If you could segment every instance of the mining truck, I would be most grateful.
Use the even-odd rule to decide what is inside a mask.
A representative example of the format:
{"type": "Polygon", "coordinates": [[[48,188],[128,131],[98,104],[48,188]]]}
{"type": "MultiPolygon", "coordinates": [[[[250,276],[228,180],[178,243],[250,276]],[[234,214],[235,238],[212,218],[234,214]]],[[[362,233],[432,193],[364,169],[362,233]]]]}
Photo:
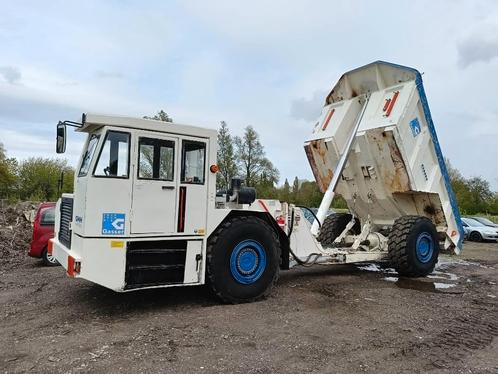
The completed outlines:
{"type": "Polygon", "coordinates": [[[456,254],[460,252],[464,235],[457,205],[431,116],[420,73],[412,68],[379,61],[345,73],[327,96],[321,114],[304,143],[304,150],[317,183],[324,196],[316,214],[308,208],[274,200],[258,199],[255,189],[244,185],[240,179],[235,179],[225,191],[216,191],[217,131],[210,129],[145,119],[87,114],[79,122],[65,121],[57,125],[57,153],[65,152],[67,125],[88,136],[76,170],[73,194],[63,194],[56,206],[56,235],[49,245],[49,250],[70,276],[87,280],[119,292],[152,288],[208,284],[221,300],[231,303],[250,302],[266,297],[276,282],[280,272],[298,265],[327,265],[364,262],[386,262],[402,276],[417,277],[433,272],[440,251],[456,254]],[[348,213],[327,214],[337,192],[347,201],[348,213]],[[313,224],[303,217],[306,209],[313,215],[313,224]]]}

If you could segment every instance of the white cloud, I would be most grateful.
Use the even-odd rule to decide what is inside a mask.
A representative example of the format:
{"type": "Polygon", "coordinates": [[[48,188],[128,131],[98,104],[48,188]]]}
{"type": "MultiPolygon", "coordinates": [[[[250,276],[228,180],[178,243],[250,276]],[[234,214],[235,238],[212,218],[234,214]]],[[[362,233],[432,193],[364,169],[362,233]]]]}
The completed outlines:
{"type": "Polygon", "coordinates": [[[18,83],[21,78],[21,72],[16,67],[10,66],[2,66],[4,67],[0,67],[0,74],[7,83],[12,84],[18,83]]]}
{"type": "Polygon", "coordinates": [[[319,116],[324,105],[327,93],[323,91],[315,91],[312,97],[308,99],[304,98],[295,99],[291,102],[290,113],[293,118],[297,119],[301,119],[305,120],[309,122],[316,120],[319,116]]]}

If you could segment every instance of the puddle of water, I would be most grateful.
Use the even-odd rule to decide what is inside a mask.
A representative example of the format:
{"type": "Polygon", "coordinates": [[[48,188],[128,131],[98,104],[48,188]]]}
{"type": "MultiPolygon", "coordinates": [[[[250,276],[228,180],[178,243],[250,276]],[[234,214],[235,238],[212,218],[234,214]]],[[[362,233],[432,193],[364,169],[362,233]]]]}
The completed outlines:
{"type": "Polygon", "coordinates": [[[357,266],[358,269],[361,270],[372,272],[382,272],[383,269],[377,264],[373,263],[370,263],[370,264],[362,266],[357,266]]]}
{"type": "Polygon", "coordinates": [[[386,281],[393,282],[397,287],[405,289],[410,289],[419,291],[424,292],[441,292],[437,290],[442,290],[451,288],[456,286],[456,284],[452,284],[439,282],[428,281],[423,278],[409,278],[387,277],[382,278],[386,281]]]}
{"type": "Polygon", "coordinates": [[[454,281],[458,280],[458,276],[452,273],[444,272],[435,270],[432,274],[428,275],[427,274],[427,278],[434,279],[440,279],[445,280],[454,281]]]}
{"type": "Polygon", "coordinates": [[[446,283],[434,282],[434,285],[436,289],[446,289],[451,288],[456,286],[456,284],[450,284],[446,283]]]}
{"type": "Polygon", "coordinates": [[[443,270],[451,266],[474,266],[484,268],[493,268],[479,263],[456,258],[452,256],[445,255],[441,255],[439,258],[435,268],[437,270],[443,270]]]}
{"type": "Polygon", "coordinates": [[[360,270],[385,274],[384,275],[383,280],[394,283],[398,287],[406,289],[411,289],[423,292],[445,292],[439,290],[445,290],[456,286],[459,278],[456,274],[450,273],[442,270],[452,265],[460,265],[469,266],[475,264],[463,260],[449,258],[451,259],[440,259],[435,268],[439,270],[434,270],[431,274],[423,278],[411,278],[397,277],[398,273],[393,268],[384,268],[375,263],[361,264],[355,266],[360,270]],[[454,282],[456,283],[445,283],[447,282],[454,282]]]}

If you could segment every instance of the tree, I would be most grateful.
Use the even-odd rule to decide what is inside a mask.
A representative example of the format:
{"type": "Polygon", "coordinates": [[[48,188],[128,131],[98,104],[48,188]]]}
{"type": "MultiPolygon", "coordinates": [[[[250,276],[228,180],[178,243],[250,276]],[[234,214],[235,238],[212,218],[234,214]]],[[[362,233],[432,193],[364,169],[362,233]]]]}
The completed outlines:
{"type": "Polygon", "coordinates": [[[288,181],[286,177],[283,187],[280,189],[279,194],[279,198],[281,201],[288,202],[290,201],[290,186],[288,181]]]}
{"type": "Polygon", "coordinates": [[[74,172],[72,168],[68,166],[66,160],[62,160],[43,158],[30,158],[20,163],[19,168],[19,197],[23,200],[39,200],[52,201],[58,199],[60,177],[64,172],[64,180],[61,192],[71,192],[73,188],[74,172]]]}
{"type": "Polygon", "coordinates": [[[2,143],[0,143],[0,198],[9,198],[13,196],[17,187],[17,163],[16,159],[12,158],[7,158],[5,149],[2,143]]]}
{"type": "Polygon", "coordinates": [[[480,177],[475,177],[467,179],[455,168],[451,164],[449,160],[445,158],[445,161],[453,190],[459,206],[460,211],[465,214],[472,214],[488,212],[496,212],[495,207],[496,201],[498,198],[498,194],[491,191],[489,182],[480,177]]]}
{"type": "Polygon", "coordinates": [[[270,181],[273,183],[278,183],[279,174],[278,170],[273,165],[265,156],[264,149],[260,142],[258,133],[251,126],[247,126],[242,137],[236,137],[235,142],[238,154],[238,161],[241,173],[244,177],[247,186],[255,186],[262,181],[262,176],[264,176],[265,181],[270,181]]]}
{"type": "Polygon", "coordinates": [[[471,206],[472,207],[469,212],[471,214],[488,211],[488,210],[493,198],[493,192],[491,191],[489,182],[485,180],[481,177],[473,177],[467,181],[468,186],[470,194],[469,198],[471,206]]]}
{"type": "Polygon", "coordinates": [[[235,154],[234,152],[233,141],[227,125],[225,121],[221,121],[221,125],[219,129],[217,139],[218,143],[217,164],[220,170],[217,176],[217,189],[228,189],[231,183],[231,179],[235,177],[237,173],[237,166],[235,154]]]}
{"type": "Polygon", "coordinates": [[[300,186],[299,191],[298,199],[296,202],[296,204],[302,205],[310,207],[318,207],[322,199],[323,195],[320,191],[318,186],[316,182],[312,181],[303,181],[300,186]]]}
{"type": "Polygon", "coordinates": [[[293,182],[292,192],[291,196],[291,200],[294,204],[295,203],[298,201],[299,197],[299,181],[297,176],[296,176],[293,182]]]}
{"type": "Polygon", "coordinates": [[[164,110],[160,110],[158,113],[152,116],[143,116],[144,119],[156,120],[166,122],[173,122],[173,120],[164,110]]]}

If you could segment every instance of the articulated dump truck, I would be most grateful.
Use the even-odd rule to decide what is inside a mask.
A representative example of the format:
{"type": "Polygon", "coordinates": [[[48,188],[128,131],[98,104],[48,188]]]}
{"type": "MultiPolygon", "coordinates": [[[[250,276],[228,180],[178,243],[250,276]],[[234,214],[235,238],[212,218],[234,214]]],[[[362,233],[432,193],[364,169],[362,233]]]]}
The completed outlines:
{"type": "Polygon", "coordinates": [[[216,172],[217,134],[215,130],[143,119],[86,114],[80,122],[64,121],[57,125],[57,153],[65,152],[66,126],[71,126],[88,135],[77,169],[73,194],[63,194],[56,208],[56,234],[47,249],[62,265],[70,277],[85,279],[119,292],[151,288],[208,284],[222,301],[234,303],[254,301],[265,297],[278,279],[279,272],[297,265],[330,264],[365,262],[387,262],[402,276],[425,276],[433,271],[440,251],[457,254],[461,251],[463,233],[459,213],[431,116],[420,73],[415,69],[383,62],[375,62],[344,74],[326,98],[322,113],[303,145],[313,173],[324,196],[317,213],[308,208],[273,200],[257,199],[257,191],[235,178],[225,191],[216,191],[216,172]],[[327,215],[336,192],[348,203],[349,212],[327,215]],[[313,217],[311,224],[305,217],[305,213],[313,217]]]}

